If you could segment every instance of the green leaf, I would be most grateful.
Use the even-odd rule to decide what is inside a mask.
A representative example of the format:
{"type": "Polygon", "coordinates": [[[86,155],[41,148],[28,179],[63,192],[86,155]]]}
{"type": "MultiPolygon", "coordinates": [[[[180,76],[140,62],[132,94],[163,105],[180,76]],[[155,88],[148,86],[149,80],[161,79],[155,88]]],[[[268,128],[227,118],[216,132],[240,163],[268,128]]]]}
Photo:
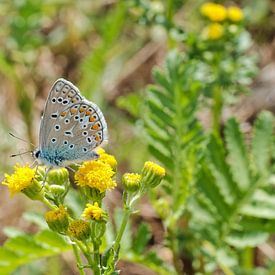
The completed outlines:
{"type": "Polygon", "coordinates": [[[251,179],[250,175],[248,159],[246,148],[244,142],[243,136],[240,131],[239,126],[235,119],[233,118],[228,120],[225,127],[225,137],[227,142],[228,154],[230,166],[230,170],[232,173],[234,180],[238,185],[240,191],[245,192],[249,187],[251,183],[251,179]]]}
{"type": "Polygon", "coordinates": [[[133,249],[137,254],[139,253],[143,253],[147,244],[150,239],[152,235],[147,224],[143,223],[138,227],[138,228],[136,236],[133,241],[133,249]]]}
{"type": "Polygon", "coordinates": [[[261,113],[256,121],[253,133],[252,144],[252,150],[253,162],[257,171],[257,173],[262,174],[266,174],[270,168],[270,165],[269,165],[272,153],[272,139],[273,121],[273,116],[268,112],[261,113]]]}

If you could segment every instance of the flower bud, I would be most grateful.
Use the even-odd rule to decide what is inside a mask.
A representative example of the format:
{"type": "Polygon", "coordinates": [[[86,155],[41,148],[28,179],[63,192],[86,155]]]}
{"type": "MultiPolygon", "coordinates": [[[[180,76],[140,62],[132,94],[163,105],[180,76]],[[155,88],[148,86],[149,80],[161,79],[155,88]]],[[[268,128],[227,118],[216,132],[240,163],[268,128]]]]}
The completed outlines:
{"type": "Polygon", "coordinates": [[[141,179],[141,175],[134,173],[125,173],[122,177],[122,182],[126,190],[130,192],[134,192],[138,190],[140,186],[141,179]]]}
{"type": "Polygon", "coordinates": [[[62,195],[66,192],[66,190],[65,186],[61,185],[58,185],[54,184],[49,186],[49,191],[53,196],[58,197],[62,195]]]}
{"type": "Polygon", "coordinates": [[[69,174],[67,169],[65,168],[57,168],[59,169],[54,169],[49,171],[47,178],[47,183],[48,181],[49,185],[53,184],[58,185],[62,185],[67,182],[69,178],[69,174]]]}
{"type": "Polygon", "coordinates": [[[78,219],[80,220],[75,220],[71,222],[69,226],[68,231],[69,236],[70,236],[81,241],[86,240],[90,237],[91,233],[90,225],[88,222],[78,219]]]}
{"type": "Polygon", "coordinates": [[[100,241],[100,240],[104,234],[106,230],[106,221],[100,221],[98,222],[92,222],[91,226],[92,228],[92,237],[94,241],[100,241]]]}
{"type": "Polygon", "coordinates": [[[44,191],[43,187],[41,183],[41,182],[34,178],[29,186],[23,189],[22,192],[23,193],[31,199],[34,200],[39,200],[43,197],[44,191]]]}
{"type": "Polygon", "coordinates": [[[102,208],[101,209],[96,201],[94,204],[86,204],[86,208],[84,210],[82,214],[82,217],[87,220],[94,220],[99,221],[104,219],[105,217],[106,219],[106,214],[102,208]]]}
{"type": "Polygon", "coordinates": [[[67,231],[69,224],[69,217],[67,212],[64,207],[65,206],[60,206],[58,209],[46,212],[45,217],[47,223],[50,229],[56,232],[63,233],[67,231]]]}
{"type": "Polygon", "coordinates": [[[161,181],[165,175],[165,169],[162,167],[153,162],[149,161],[148,161],[146,162],[145,163],[142,172],[142,180],[144,183],[146,187],[154,188],[155,187],[160,184],[161,181]]]}

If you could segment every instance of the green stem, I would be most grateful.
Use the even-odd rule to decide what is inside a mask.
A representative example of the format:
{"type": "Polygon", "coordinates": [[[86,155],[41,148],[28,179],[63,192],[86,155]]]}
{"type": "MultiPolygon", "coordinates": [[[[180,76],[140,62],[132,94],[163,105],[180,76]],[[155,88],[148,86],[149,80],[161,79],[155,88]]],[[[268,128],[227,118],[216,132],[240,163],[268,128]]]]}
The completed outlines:
{"type": "Polygon", "coordinates": [[[99,275],[101,274],[100,267],[100,257],[99,250],[99,246],[95,241],[94,246],[94,265],[95,269],[94,271],[94,275],[99,275]]]}
{"type": "Polygon", "coordinates": [[[220,134],[221,117],[222,113],[222,104],[223,106],[222,98],[221,87],[216,85],[213,89],[213,97],[212,116],[212,123],[213,133],[217,135],[218,137],[220,134]]]}
{"type": "Polygon", "coordinates": [[[124,232],[131,213],[131,209],[127,206],[124,210],[125,210],[124,213],[121,225],[120,226],[119,230],[117,235],[113,246],[115,252],[116,251],[117,251],[119,247],[120,243],[121,240],[124,232]]]}
{"type": "Polygon", "coordinates": [[[83,267],[80,256],[78,248],[74,242],[72,242],[73,251],[77,262],[77,266],[79,270],[80,275],[85,275],[85,273],[83,269],[83,267]]]}
{"type": "Polygon", "coordinates": [[[243,252],[242,255],[242,266],[244,269],[245,270],[250,271],[254,268],[253,263],[254,259],[254,255],[253,251],[254,252],[253,248],[249,247],[246,247],[243,252]]]}
{"type": "Polygon", "coordinates": [[[44,196],[43,199],[40,201],[42,202],[51,209],[56,210],[57,208],[58,207],[54,205],[49,202],[49,200],[47,200],[44,196]]]}

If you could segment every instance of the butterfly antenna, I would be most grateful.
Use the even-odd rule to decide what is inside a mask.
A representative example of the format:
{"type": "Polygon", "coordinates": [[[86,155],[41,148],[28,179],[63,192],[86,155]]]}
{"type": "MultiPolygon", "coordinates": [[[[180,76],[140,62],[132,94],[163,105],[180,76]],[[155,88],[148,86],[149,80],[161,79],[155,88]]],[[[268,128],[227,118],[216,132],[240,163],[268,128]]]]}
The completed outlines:
{"type": "Polygon", "coordinates": [[[13,133],[9,132],[9,135],[17,139],[26,143],[28,143],[32,145],[34,148],[35,146],[35,145],[31,143],[30,143],[27,141],[19,137],[14,135],[13,133]]]}
{"type": "Polygon", "coordinates": [[[23,155],[28,153],[32,153],[32,151],[25,151],[27,152],[17,153],[19,154],[13,154],[9,156],[11,157],[15,157],[23,155]]]}

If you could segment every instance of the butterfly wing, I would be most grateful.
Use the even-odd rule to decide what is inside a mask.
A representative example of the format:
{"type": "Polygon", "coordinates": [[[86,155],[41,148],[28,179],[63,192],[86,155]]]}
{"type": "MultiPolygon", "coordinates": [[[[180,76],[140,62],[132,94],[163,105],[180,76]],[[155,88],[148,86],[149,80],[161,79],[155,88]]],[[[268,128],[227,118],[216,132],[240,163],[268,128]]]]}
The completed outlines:
{"type": "Polygon", "coordinates": [[[94,149],[103,143],[107,142],[107,125],[104,117],[101,111],[97,105],[88,101],[83,97],[81,96],[79,91],[73,84],[66,80],[62,79],[58,79],[54,84],[51,90],[46,104],[43,118],[41,123],[40,134],[40,149],[45,156],[46,156],[53,161],[50,162],[63,164],[67,162],[89,160],[95,157],[94,149]]]}

